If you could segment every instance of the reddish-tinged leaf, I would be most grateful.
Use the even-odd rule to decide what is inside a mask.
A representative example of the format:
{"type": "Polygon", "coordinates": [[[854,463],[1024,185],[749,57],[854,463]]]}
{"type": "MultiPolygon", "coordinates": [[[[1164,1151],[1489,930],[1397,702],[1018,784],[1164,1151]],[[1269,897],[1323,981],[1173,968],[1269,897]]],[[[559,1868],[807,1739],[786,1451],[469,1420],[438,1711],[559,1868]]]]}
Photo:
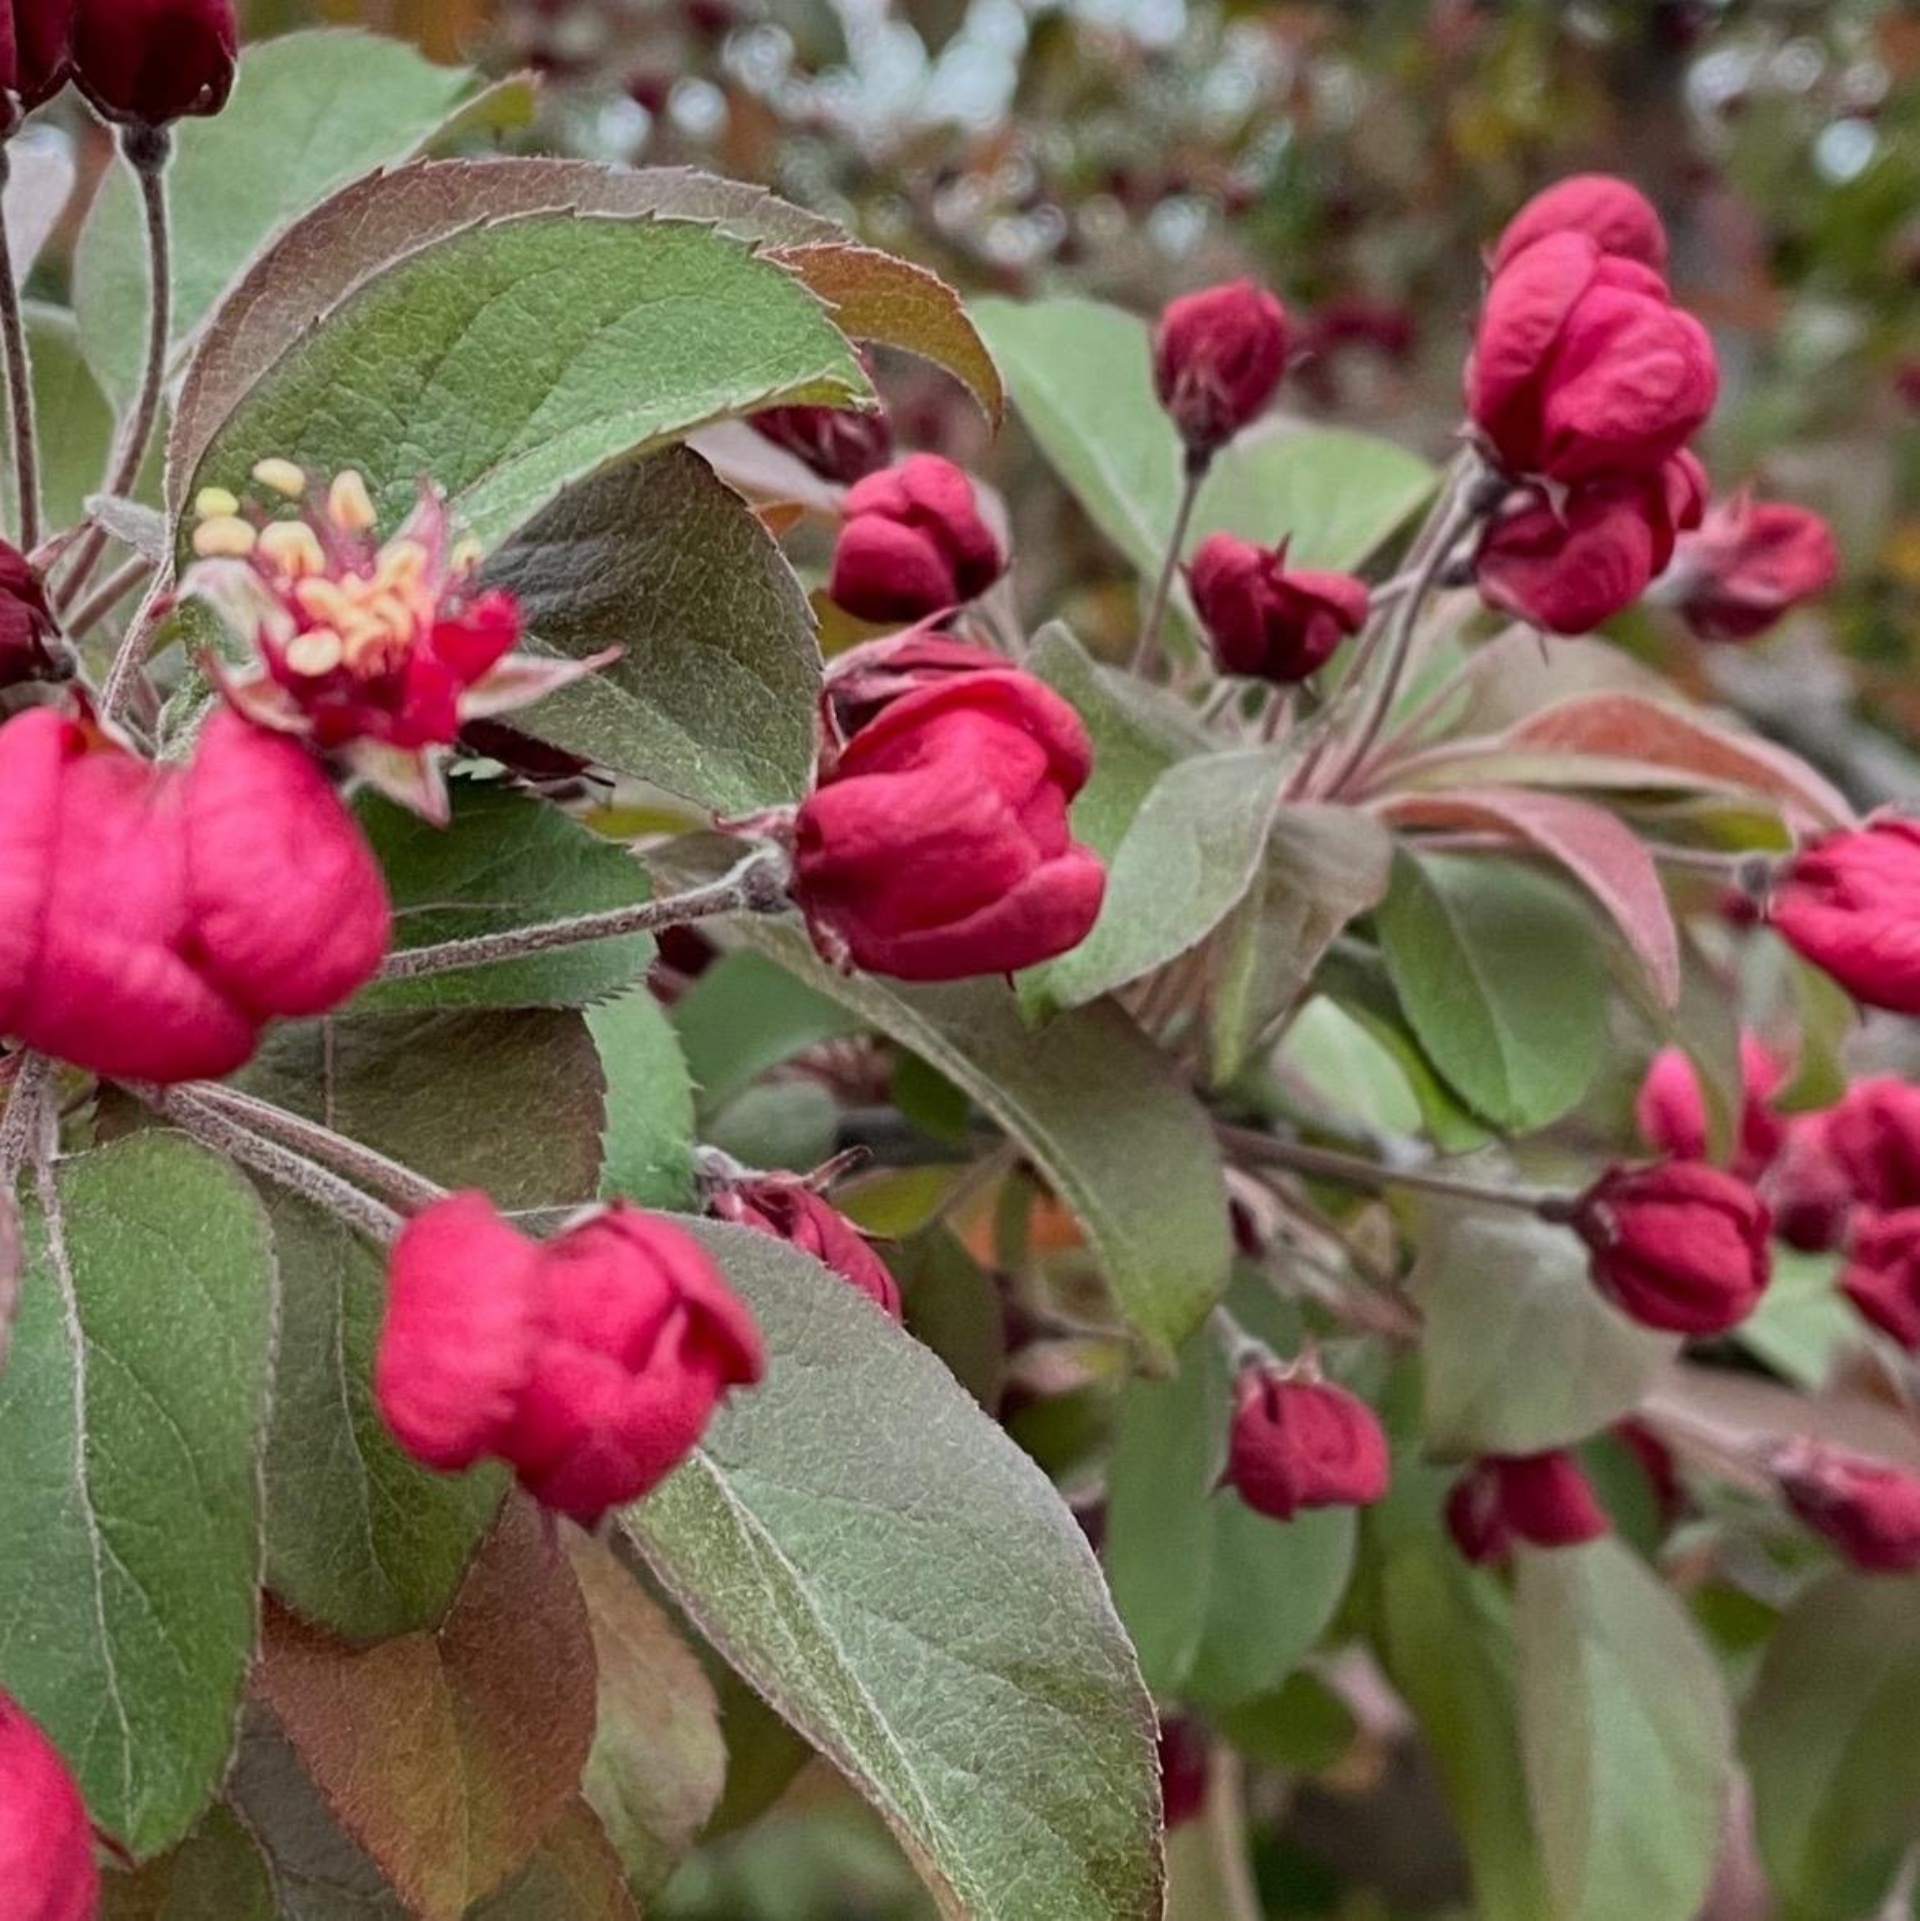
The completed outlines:
{"type": "Polygon", "coordinates": [[[1773,798],[1795,824],[1818,829],[1851,825],[1857,816],[1843,795],[1795,755],[1761,738],[1720,725],[1699,714],[1629,694],[1598,694],[1569,700],[1532,717],[1506,735],[1507,746],[1628,759],[1695,776],[1710,784],[1727,783],[1773,798]]]}
{"type": "Polygon", "coordinates": [[[1514,789],[1492,788],[1394,795],[1383,802],[1381,811],[1395,826],[1492,832],[1514,840],[1555,861],[1588,890],[1607,913],[1646,972],[1660,1004],[1670,1010],[1678,1004],[1681,982],[1678,936],[1654,860],[1642,842],[1615,815],[1581,800],[1514,789]]]}
{"type": "Polygon", "coordinates": [[[567,1810],[522,1875],[510,1887],[473,1910],[467,1921],[639,1921],[639,1910],[624,1877],[620,1856],[589,1805],[578,1799],[567,1810]]]}
{"type": "Polygon", "coordinates": [[[269,1612],[255,1684],[342,1830],[375,1862],[411,1911],[426,1921],[453,1921],[523,1868],[573,1804],[595,1727],[595,1665],[587,1613],[565,1554],[529,1503],[510,1500],[440,1629],[355,1649],[279,1610],[269,1612]]]}

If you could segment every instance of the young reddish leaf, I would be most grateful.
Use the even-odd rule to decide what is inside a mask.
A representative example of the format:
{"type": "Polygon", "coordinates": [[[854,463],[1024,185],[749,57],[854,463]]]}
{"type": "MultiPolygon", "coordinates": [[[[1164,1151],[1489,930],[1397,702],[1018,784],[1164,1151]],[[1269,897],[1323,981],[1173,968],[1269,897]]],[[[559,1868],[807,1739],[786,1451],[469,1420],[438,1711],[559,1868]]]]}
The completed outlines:
{"type": "Polygon", "coordinates": [[[576,1798],[519,1878],[509,1887],[473,1910],[468,1921],[639,1921],[639,1910],[623,1873],[620,1855],[588,1804],[576,1798]]]}
{"type": "Polygon", "coordinates": [[[341,1828],[377,1864],[408,1907],[425,1921],[454,1921],[524,1866],[572,1804],[595,1731],[595,1670],[588,1615],[565,1555],[530,1503],[509,1501],[440,1629],[355,1649],[279,1610],[269,1611],[254,1691],[271,1709],[341,1828]]]}
{"type": "Polygon", "coordinates": [[[1493,788],[1393,795],[1382,804],[1382,811],[1396,826],[1493,832],[1518,841],[1563,866],[1604,908],[1645,971],[1662,1007],[1670,1010],[1678,1004],[1681,982],[1678,936],[1654,860],[1642,842],[1618,818],[1601,808],[1576,799],[1515,789],[1493,788]]]}
{"type": "Polygon", "coordinates": [[[1763,739],[1721,725],[1699,714],[1635,695],[1609,693],[1570,699],[1528,719],[1504,737],[1508,746],[1627,759],[1764,794],[1780,803],[1789,820],[1817,828],[1851,825],[1857,816],[1845,797],[1795,755],[1763,739]]]}

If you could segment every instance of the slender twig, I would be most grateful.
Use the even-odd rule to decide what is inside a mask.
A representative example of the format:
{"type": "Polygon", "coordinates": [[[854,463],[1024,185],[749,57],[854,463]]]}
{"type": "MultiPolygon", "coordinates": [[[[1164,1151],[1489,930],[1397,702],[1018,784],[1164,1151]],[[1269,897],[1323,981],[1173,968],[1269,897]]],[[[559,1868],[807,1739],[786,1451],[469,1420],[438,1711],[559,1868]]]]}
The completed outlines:
{"type": "MultiPolygon", "coordinates": [[[[113,497],[131,497],[136,488],[160,413],[170,349],[172,318],[172,251],[167,199],[166,169],[171,149],[171,135],[166,130],[132,125],[121,129],[121,152],[136,176],[141,196],[150,265],[149,327],[145,364],[135,405],[123,424],[104,492],[113,497]]],[[[59,594],[63,610],[80,598],[108,542],[107,530],[95,522],[77,542],[59,594]]]]}
{"type": "Polygon", "coordinates": [[[1475,1181],[1422,1168],[1402,1168],[1277,1137],[1227,1123],[1216,1123],[1215,1131],[1224,1146],[1242,1161],[1286,1168],[1299,1173],[1372,1192],[1398,1187],[1528,1212],[1547,1219],[1564,1219],[1571,1202],[1567,1195],[1543,1190],[1475,1181]]]}
{"type": "Polygon", "coordinates": [[[789,860],[781,849],[762,845],[722,878],[685,892],[624,907],[502,932],[405,950],[391,955],[376,978],[381,981],[408,980],[521,958],[563,947],[648,932],[730,912],[779,912],[788,905],[789,860]]]}
{"type": "Polygon", "coordinates": [[[446,1197],[446,1190],[412,1169],[328,1127],[236,1089],[212,1083],[197,1083],[174,1091],[172,1098],[203,1110],[210,1110],[323,1164],[382,1195],[404,1211],[416,1211],[446,1197]]]}
{"type": "Polygon", "coordinates": [[[1251,1868],[1244,1808],[1244,1765],[1239,1754],[1225,1740],[1213,1742],[1209,1749],[1204,1823],[1216,1888],[1226,1907],[1219,1921],[1262,1921],[1265,1912],[1251,1868]]]}
{"type": "Polygon", "coordinates": [[[25,1254],[16,1189],[21,1169],[30,1156],[38,1163],[51,1160],[44,1143],[54,1068],[47,1056],[31,1051],[20,1057],[4,1116],[0,1121],[0,1370],[7,1363],[25,1268],[25,1254]]]}
{"type": "Polygon", "coordinates": [[[180,1090],[142,1086],[135,1089],[155,1111],[194,1138],[275,1181],[381,1245],[393,1241],[403,1223],[399,1214],[330,1170],[257,1133],[180,1090]]]}
{"type": "Polygon", "coordinates": [[[1153,658],[1170,600],[1173,581],[1180,563],[1197,500],[1211,464],[1211,453],[1189,449],[1185,457],[1182,491],[1170,539],[1130,663],[1130,672],[1142,674],[1153,658]]]}
{"type": "MultiPolygon", "coordinates": [[[[31,364],[11,247],[4,220],[0,220],[0,338],[4,344],[8,398],[11,424],[20,550],[29,553],[40,543],[40,483],[31,364]]],[[[0,194],[4,192],[11,171],[7,143],[0,139],[0,194]]]]}
{"type": "Polygon", "coordinates": [[[69,636],[81,637],[107,616],[130,593],[145,582],[155,570],[155,563],[141,555],[133,555],[85,599],[83,603],[65,616],[62,623],[69,636]]]}

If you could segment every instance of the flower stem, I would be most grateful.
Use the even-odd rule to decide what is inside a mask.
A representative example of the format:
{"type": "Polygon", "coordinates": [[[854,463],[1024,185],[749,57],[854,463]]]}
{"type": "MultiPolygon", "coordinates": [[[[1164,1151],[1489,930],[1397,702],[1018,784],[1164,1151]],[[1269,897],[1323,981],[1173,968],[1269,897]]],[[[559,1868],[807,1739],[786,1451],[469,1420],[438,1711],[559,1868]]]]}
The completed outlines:
{"type": "Polygon", "coordinates": [[[408,980],[526,957],[564,947],[647,932],[731,912],[779,913],[789,905],[790,864],[783,849],[762,845],[722,878],[685,892],[628,906],[507,931],[392,953],[376,978],[381,981],[408,980]]]}
{"type": "Polygon", "coordinates": [[[1173,580],[1181,559],[1199,493],[1211,466],[1212,453],[1188,448],[1185,458],[1182,492],[1169,542],[1145,617],[1129,664],[1131,673],[1143,674],[1155,655],[1170,600],[1173,580]]]}
{"type": "MultiPolygon", "coordinates": [[[[0,219],[0,339],[4,345],[17,503],[20,551],[30,553],[39,544],[41,533],[40,481],[31,365],[10,242],[4,221],[0,219]]],[[[0,193],[4,192],[10,173],[9,149],[0,139],[0,193]]]]}
{"type": "MultiPolygon", "coordinates": [[[[172,319],[172,253],[165,170],[171,153],[171,135],[167,130],[130,125],[121,130],[121,152],[136,176],[142,201],[150,267],[149,325],[145,365],[135,404],[123,425],[104,492],[115,497],[131,497],[135,491],[160,413],[170,348],[172,319]]],[[[80,598],[108,542],[107,531],[96,523],[79,539],[60,593],[63,611],[80,598]]]]}
{"type": "Polygon", "coordinates": [[[22,1167],[30,1157],[37,1162],[48,1158],[47,1132],[53,1077],[53,1063],[43,1054],[30,1052],[20,1055],[4,1117],[0,1119],[0,1370],[4,1370],[9,1353],[26,1263],[16,1188],[22,1167]]]}
{"type": "Polygon", "coordinates": [[[75,637],[83,635],[103,619],[130,593],[144,582],[154,571],[154,563],[143,556],[136,555],[131,557],[77,607],[65,616],[63,624],[68,634],[75,637]]]}
{"type": "Polygon", "coordinates": [[[1532,1213],[1544,1219],[1562,1219],[1570,1203],[1569,1197],[1552,1191],[1474,1181],[1424,1168],[1401,1168],[1332,1150],[1315,1147],[1226,1123],[1216,1123],[1215,1133],[1227,1149],[1244,1162],[1281,1167],[1294,1172],[1374,1192],[1397,1187],[1532,1213]]]}

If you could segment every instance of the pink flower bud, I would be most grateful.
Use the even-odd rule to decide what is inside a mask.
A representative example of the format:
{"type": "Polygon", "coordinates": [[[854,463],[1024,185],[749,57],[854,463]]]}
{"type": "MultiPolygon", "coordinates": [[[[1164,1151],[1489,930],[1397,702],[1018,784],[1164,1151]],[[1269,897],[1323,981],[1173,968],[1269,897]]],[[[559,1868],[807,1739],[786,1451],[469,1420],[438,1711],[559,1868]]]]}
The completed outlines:
{"type": "Polygon", "coordinates": [[[188,766],[150,765],[84,726],[43,707],[21,714],[0,730],[0,1029],[96,1074],[167,1082],[224,1075],[249,1058],[269,1018],[317,1014],[345,999],[375,972],[390,938],[390,914],[380,869],[320,767],[295,741],[255,731],[231,712],[212,717],[188,766]]]}
{"type": "Polygon", "coordinates": [[[99,1880],[89,1819],[81,1794],[61,1755],[31,1719],[4,1692],[0,1692],[0,1921],[93,1921],[99,1902],[99,1880]]]}
{"type": "Polygon", "coordinates": [[[1390,1474],[1389,1445],[1377,1418],[1364,1402],[1334,1383],[1292,1377],[1272,1364],[1243,1368],[1236,1384],[1226,1479],[1251,1509],[1284,1522],[1304,1508],[1371,1505],[1385,1496],[1390,1474]]]}
{"type": "Polygon", "coordinates": [[[1845,1239],[1855,1200],[1854,1186],[1832,1148],[1830,1115],[1797,1116],[1788,1122],[1782,1146],[1766,1176],[1761,1190],[1772,1214],[1777,1237],[1802,1252],[1824,1252],[1839,1247],[1845,1239]]]}
{"type": "Polygon", "coordinates": [[[849,486],[886,467],[893,455],[893,435],[886,414],[819,407],[787,407],[767,410],[749,417],[748,425],[764,439],[790,453],[823,479],[849,486]]]}
{"type": "Polygon", "coordinates": [[[1720,1334],[1752,1312],[1770,1280],[1770,1216],[1751,1185],[1701,1162],[1668,1161],[1642,1168],[1615,1166],[1578,1199],[1570,1222],[1590,1247],[1592,1276],[1600,1291],[1627,1316],[1649,1327],[1692,1335],[1720,1334]]]}
{"type": "Polygon", "coordinates": [[[1766,631],[1794,606],[1825,591],[1837,577],[1840,559],[1827,521],[1807,509],[1785,502],[1756,503],[1743,493],[1710,509],[1698,531],[1679,542],[1668,581],[1674,603],[1699,639],[1744,642],[1766,631]]]}
{"type": "Polygon", "coordinates": [[[1637,262],[1657,273],[1665,273],[1669,243],[1662,221],[1646,197],[1625,180],[1605,174],[1581,174],[1562,179],[1533,196],[1510,221],[1498,240],[1489,263],[1496,272],[1508,265],[1522,250],[1552,235],[1570,231],[1587,237],[1601,252],[1637,262]]]}
{"type": "Polygon", "coordinates": [[[710,1206],[714,1215],[794,1245],[843,1278],[894,1320],[902,1319],[902,1303],[896,1279],[855,1225],[798,1177],[770,1175],[740,1181],[720,1191],[710,1206]]]}
{"type": "Polygon", "coordinates": [[[1825,1144],[1845,1176],[1856,1198],[1870,1208],[1888,1211],[1920,1206],[1920,1087],[1891,1076],[1875,1076],[1851,1084],[1825,1118],[1825,1144]]]}
{"type": "Polygon", "coordinates": [[[234,80],[237,57],[237,27],[232,0],[76,0],[72,33],[73,75],[80,89],[104,118],[158,127],[185,116],[215,114],[224,106],[234,80]]]}
{"type": "MultiPolygon", "coordinates": [[[[1635,1104],[1636,1126],[1649,1149],[1683,1161],[1708,1158],[1708,1125],[1705,1101],[1696,1070],[1685,1050],[1676,1046],[1661,1050],[1651,1064],[1635,1104]]],[[[1783,1139],[1785,1125],[1767,1104],[1783,1083],[1783,1069],[1756,1036],[1744,1031],[1738,1040],[1743,1090],[1740,1135],[1732,1170],[1745,1180],[1754,1180],[1771,1162],[1783,1139]]]]}
{"type": "Polygon", "coordinates": [[[844,521],[834,555],[830,592],[836,603],[860,619],[876,622],[917,620],[978,597],[999,579],[1008,564],[998,540],[982,516],[973,483],[963,470],[935,454],[916,454],[897,465],[869,475],[850,488],[843,503],[844,521]]]}
{"type": "Polygon", "coordinates": [[[899,633],[866,642],[835,655],[827,663],[822,705],[832,743],[843,743],[890,704],[908,694],[974,673],[1005,671],[1010,662],[990,648],[957,640],[934,629],[931,618],[899,633]]]}
{"type": "Polygon", "coordinates": [[[1605,253],[1584,233],[1562,230],[1525,246],[1497,273],[1489,290],[1468,372],[1468,409],[1489,456],[1509,474],[1541,474],[1568,483],[1605,474],[1647,474],[1675,455],[1709,414],[1717,391],[1717,366],[1711,342],[1699,321],[1675,306],[1661,276],[1637,261],[1605,253]]]}
{"type": "Polygon", "coordinates": [[[1286,369],[1289,328],[1285,307],[1273,294],[1248,279],[1207,288],[1171,301],[1162,311],[1153,335],[1154,391],[1191,454],[1205,457],[1222,447],[1266,410],[1286,369]]]}
{"type": "Polygon", "coordinates": [[[822,956],[910,980],[946,980],[1018,970],[1065,951],[1085,938],[1099,912],[1106,876],[1097,856],[1073,840],[1066,810],[1090,771],[1090,748],[1083,725],[1068,704],[1032,676],[1010,669],[959,676],[896,700],[855,735],[796,816],[794,890],[822,956]]]}
{"type": "Polygon", "coordinates": [[[1580,482],[1557,503],[1531,488],[1486,528],[1475,562],[1476,582],[1487,604],[1549,632],[1567,635],[1588,633],[1638,600],[1673,555],[1677,529],[1697,524],[1704,504],[1704,476],[1692,456],[1682,452],[1649,473],[1580,482]]]}
{"type": "Polygon", "coordinates": [[[57,631],[57,625],[46,598],[42,579],[19,550],[0,540],[0,688],[55,675],[56,667],[47,644],[57,631]]]}
{"type": "Polygon", "coordinates": [[[0,6],[0,90],[12,95],[22,117],[55,95],[68,78],[75,0],[12,0],[10,5],[0,6]]]}
{"type": "Polygon", "coordinates": [[[1788,1444],[1772,1465],[1779,1489],[1797,1518],[1826,1541],[1852,1566],[1864,1572],[1907,1573],[1920,1567],[1920,1475],[1893,1463],[1803,1438],[1788,1444]]]}
{"type": "Polygon", "coordinates": [[[639,1499],[690,1454],[729,1387],[758,1382],[765,1366],[754,1321],[699,1244],[666,1218],[618,1202],[545,1242],[534,1242],[504,1222],[484,1194],[468,1192],[434,1204],[408,1223],[391,1253],[387,1314],[376,1363],[375,1389],[383,1417],[407,1452],[438,1471],[457,1471],[491,1455],[507,1461],[536,1499],[590,1527],[605,1510],[639,1499]]]}
{"type": "Polygon", "coordinates": [[[1201,544],[1188,570],[1191,590],[1219,670],[1289,685],[1306,679],[1325,665],[1343,639],[1357,632],[1368,617],[1369,593],[1364,582],[1345,574],[1285,569],[1285,543],[1272,551],[1226,534],[1214,534],[1201,544]]]}
{"type": "Polygon", "coordinates": [[[1839,1286],[1863,1318],[1909,1352],[1920,1352],[1920,1207],[1863,1218],[1855,1227],[1839,1286]]]}
{"type": "Polygon", "coordinates": [[[1859,830],[1834,832],[1808,845],[1789,861],[1771,893],[1767,915],[1778,933],[1807,960],[1831,976],[1861,1004],[1907,1014],[1920,1014],[1920,943],[1913,930],[1920,921],[1920,823],[1886,817],[1859,830]]]}
{"type": "Polygon", "coordinates": [[[1606,1534],[1610,1525],[1576,1459],[1563,1449],[1529,1455],[1480,1457],[1449,1492],[1444,1518],[1456,1546],[1466,1559],[1477,1564],[1504,1558],[1515,1539],[1546,1549],[1582,1544],[1606,1534]]]}

